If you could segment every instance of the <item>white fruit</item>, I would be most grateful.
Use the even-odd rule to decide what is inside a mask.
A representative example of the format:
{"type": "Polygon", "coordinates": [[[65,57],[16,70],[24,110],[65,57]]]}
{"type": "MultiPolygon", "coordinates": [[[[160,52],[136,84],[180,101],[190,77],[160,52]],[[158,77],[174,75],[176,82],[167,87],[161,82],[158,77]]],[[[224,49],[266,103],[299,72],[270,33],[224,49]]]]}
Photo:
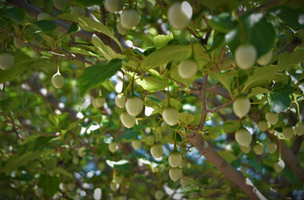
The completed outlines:
{"type": "Polygon", "coordinates": [[[56,8],[60,10],[61,9],[63,9],[66,5],[68,0],[53,0],[53,4],[56,8]]]}
{"type": "Polygon", "coordinates": [[[269,144],[268,142],[267,149],[268,147],[268,151],[271,155],[272,154],[276,151],[277,147],[277,145],[275,143],[271,142],[269,144]]]}
{"type": "Polygon", "coordinates": [[[43,20],[51,20],[52,19],[50,15],[48,13],[43,12],[39,13],[39,15],[37,17],[37,19],[38,21],[43,20]]]}
{"type": "Polygon", "coordinates": [[[290,139],[293,138],[294,134],[294,129],[293,131],[292,127],[287,127],[283,128],[283,129],[282,133],[286,139],[290,139]]]}
{"type": "Polygon", "coordinates": [[[71,9],[71,13],[79,16],[85,16],[86,11],[85,13],[85,11],[86,10],[80,7],[75,6],[71,9]]]}
{"type": "Polygon", "coordinates": [[[284,169],[285,165],[284,161],[280,159],[280,161],[279,159],[276,163],[275,161],[274,168],[276,172],[280,172],[284,169]]]}
{"type": "Polygon", "coordinates": [[[113,181],[118,184],[120,185],[122,182],[123,181],[123,177],[118,175],[116,175],[115,174],[114,179],[113,181]]]}
{"type": "Polygon", "coordinates": [[[295,132],[298,136],[300,136],[304,134],[304,124],[302,122],[298,122],[294,128],[295,132]]]}
{"type": "Polygon", "coordinates": [[[240,45],[235,51],[235,61],[237,65],[238,66],[242,69],[247,69],[251,68],[254,64],[256,60],[257,56],[257,52],[255,48],[255,47],[250,44],[245,44],[247,45],[240,45]]]}
{"type": "Polygon", "coordinates": [[[112,181],[110,184],[110,189],[115,192],[116,191],[118,190],[119,186],[118,184],[112,181]]]}
{"type": "Polygon", "coordinates": [[[7,97],[7,93],[4,91],[0,91],[0,101],[5,100],[7,97]]]}
{"type": "Polygon", "coordinates": [[[17,48],[21,49],[25,47],[27,45],[24,43],[20,40],[16,38],[14,38],[14,44],[17,48]]]}
{"type": "Polygon", "coordinates": [[[140,21],[140,16],[138,12],[136,11],[138,10],[132,9],[127,9],[129,10],[125,10],[121,13],[120,18],[121,25],[126,29],[131,29],[133,27],[138,25],[140,21]]]}
{"type": "Polygon", "coordinates": [[[117,11],[119,11],[123,9],[124,4],[123,0],[105,0],[105,7],[109,12],[113,13],[117,11]]]}
{"type": "Polygon", "coordinates": [[[161,144],[156,144],[152,145],[152,146],[150,150],[151,155],[155,158],[158,158],[162,157],[163,153],[163,148],[161,144]]]}
{"type": "Polygon", "coordinates": [[[187,28],[187,27],[189,24],[193,13],[191,5],[186,1],[181,2],[183,3],[177,2],[174,3],[169,7],[167,17],[169,22],[173,28],[178,29],[182,29],[187,28]]]}
{"type": "Polygon", "coordinates": [[[125,127],[130,128],[134,126],[136,122],[136,118],[135,117],[130,115],[127,113],[123,113],[120,115],[120,119],[122,123],[125,127]]]}
{"type": "Polygon", "coordinates": [[[269,124],[270,123],[272,125],[276,124],[278,121],[278,113],[274,113],[268,112],[265,114],[265,117],[269,124]]]}
{"type": "Polygon", "coordinates": [[[257,63],[260,65],[266,65],[271,61],[272,57],[272,51],[269,51],[269,52],[261,56],[257,59],[257,63]]]}
{"type": "Polygon", "coordinates": [[[8,53],[3,53],[1,54],[0,55],[0,69],[5,70],[6,70],[12,67],[14,63],[14,56],[8,53]]]}
{"type": "Polygon", "coordinates": [[[102,97],[98,97],[93,100],[94,101],[95,101],[96,108],[97,106],[98,108],[103,106],[106,101],[105,102],[105,98],[102,97]]]}
{"type": "Polygon", "coordinates": [[[115,98],[115,102],[118,107],[120,108],[124,108],[125,106],[125,96],[122,94],[118,94],[115,98]]]}
{"type": "Polygon", "coordinates": [[[118,144],[114,142],[113,142],[109,144],[108,149],[113,153],[117,151],[118,149],[118,144]]]}
{"type": "Polygon", "coordinates": [[[141,113],[141,112],[143,108],[143,103],[141,99],[137,97],[131,97],[127,99],[125,106],[126,107],[126,111],[127,111],[129,115],[134,116],[136,116],[141,113]]]}
{"type": "Polygon", "coordinates": [[[244,117],[249,111],[251,106],[250,103],[249,99],[241,97],[239,97],[235,99],[233,103],[233,110],[236,115],[240,118],[244,117]]]}
{"type": "Polygon", "coordinates": [[[247,146],[240,146],[241,151],[246,154],[250,152],[251,148],[251,146],[249,145],[247,146]]]}
{"type": "Polygon", "coordinates": [[[182,173],[181,169],[174,167],[176,168],[170,168],[169,172],[169,176],[171,179],[172,180],[175,182],[179,180],[181,177],[182,173]]]}
{"type": "Polygon", "coordinates": [[[178,152],[177,151],[173,151],[172,154],[171,152],[168,158],[169,163],[171,167],[178,167],[182,161],[183,159],[182,160],[182,155],[178,152]]]}
{"type": "Polygon", "coordinates": [[[62,87],[64,84],[64,80],[63,76],[59,73],[57,71],[57,73],[53,75],[52,79],[52,83],[54,87],[58,89],[62,87]]]}
{"type": "Polygon", "coordinates": [[[43,189],[41,188],[37,188],[35,191],[35,195],[38,197],[42,197],[43,193],[43,189]]]}
{"type": "Polygon", "coordinates": [[[165,195],[163,191],[161,190],[157,190],[155,193],[155,198],[156,200],[160,200],[163,199],[163,198],[165,195]]]}
{"type": "Polygon", "coordinates": [[[177,110],[173,108],[165,108],[162,114],[164,120],[168,125],[173,126],[177,124],[179,120],[179,114],[177,110]]]}
{"type": "Polygon", "coordinates": [[[121,25],[120,21],[117,25],[117,29],[118,33],[122,35],[126,35],[128,31],[129,30],[125,28],[121,25]]]}
{"type": "Polygon", "coordinates": [[[268,125],[267,121],[263,120],[258,122],[258,126],[261,131],[266,131],[268,129],[268,125]]]}
{"type": "Polygon", "coordinates": [[[141,146],[141,142],[137,140],[133,140],[131,143],[131,144],[134,149],[139,149],[141,146]]]}
{"type": "Polygon", "coordinates": [[[180,180],[180,185],[181,183],[182,187],[185,187],[189,185],[191,181],[191,177],[184,175],[186,176],[182,176],[180,180]]]}
{"type": "Polygon", "coordinates": [[[86,148],[82,147],[78,149],[77,152],[77,153],[79,157],[83,157],[85,154],[85,149],[86,148]]]}
{"type": "Polygon", "coordinates": [[[192,59],[188,59],[183,61],[178,65],[178,72],[181,77],[185,79],[188,79],[193,77],[196,73],[198,69],[198,67],[197,63],[193,60],[192,59]]]}
{"type": "Polygon", "coordinates": [[[253,148],[254,152],[258,155],[260,155],[264,152],[264,148],[263,144],[259,143],[253,146],[255,147],[253,148]]]}
{"type": "Polygon", "coordinates": [[[236,131],[235,134],[235,138],[238,143],[242,146],[246,146],[250,145],[252,139],[252,135],[250,133],[247,129],[240,129],[236,131]]]}

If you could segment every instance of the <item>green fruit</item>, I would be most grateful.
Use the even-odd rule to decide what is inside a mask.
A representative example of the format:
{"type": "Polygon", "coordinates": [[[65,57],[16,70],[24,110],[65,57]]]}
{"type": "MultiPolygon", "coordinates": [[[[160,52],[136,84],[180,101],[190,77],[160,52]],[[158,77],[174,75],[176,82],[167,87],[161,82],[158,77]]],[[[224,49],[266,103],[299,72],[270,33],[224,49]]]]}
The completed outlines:
{"type": "Polygon", "coordinates": [[[95,101],[96,108],[97,106],[98,108],[103,106],[106,101],[105,102],[105,98],[102,97],[98,97],[93,100],[94,101],[95,101]]]}
{"type": "Polygon", "coordinates": [[[280,172],[284,169],[285,165],[284,161],[280,159],[276,162],[275,161],[274,168],[276,172],[280,172]]]}
{"type": "Polygon", "coordinates": [[[128,29],[124,28],[121,24],[122,23],[118,23],[117,25],[117,29],[118,33],[122,35],[126,35],[128,33],[128,29]]]}
{"type": "Polygon", "coordinates": [[[119,186],[119,184],[118,184],[113,181],[110,183],[110,189],[115,192],[116,191],[118,190],[119,186]]]}
{"type": "Polygon", "coordinates": [[[109,12],[113,13],[117,11],[119,11],[123,9],[124,4],[123,0],[105,0],[105,7],[109,12]]]}
{"type": "Polygon", "coordinates": [[[131,143],[131,144],[134,149],[139,149],[141,146],[141,142],[137,140],[133,140],[131,143]]]}
{"type": "Polygon", "coordinates": [[[274,113],[268,112],[265,114],[265,117],[268,123],[272,124],[270,125],[275,125],[278,121],[278,113],[274,113]]]}
{"type": "Polygon", "coordinates": [[[117,151],[118,149],[118,144],[114,142],[113,142],[108,145],[108,149],[113,153],[117,151]]]}
{"type": "Polygon", "coordinates": [[[8,53],[3,53],[1,54],[0,55],[0,69],[5,70],[6,70],[12,67],[14,63],[14,56],[8,53]]]}
{"type": "Polygon", "coordinates": [[[177,167],[179,166],[183,159],[182,160],[182,156],[178,151],[174,151],[172,152],[171,152],[168,158],[169,163],[171,167],[177,167]]]}
{"type": "Polygon", "coordinates": [[[98,165],[98,168],[103,171],[104,170],[106,166],[104,162],[100,162],[98,165]]]}
{"type": "Polygon", "coordinates": [[[253,148],[254,152],[258,155],[260,155],[264,152],[264,148],[263,144],[259,143],[253,146],[255,147],[253,148]]]}
{"type": "Polygon", "coordinates": [[[152,146],[150,150],[151,155],[155,158],[158,158],[162,157],[163,153],[163,148],[161,144],[156,144],[152,145],[152,146]]]}
{"type": "Polygon", "coordinates": [[[42,12],[38,14],[40,15],[37,16],[37,19],[38,21],[43,20],[52,20],[52,18],[48,13],[42,12]]]}
{"type": "Polygon", "coordinates": [[[192,59],[188,59],[183,61],[178,65],[178,72],[181,77],[185,79],[188,79],[193,77],[196,73],[198,69],[198,67],[197,63],[193,60],[192,59]]]}
{"type": "Polygon", "coordinates": [[[269,52],[261,56],[257,59],[257,63],[260,65],[266,65],[271,61],[272,57],[272,51],[269,51],[269,52]]]}
{"type": "Polygon", "coordinates": [[[162,114],[164,120],[168,125],[173,126],[177,124],[179,120],[179,114],[177,110],[173,108],[165,108],[162,114]]]}
{"type": "Polygon", "coordinates": [[[58,72],[57,73],[53,75],[52,79],[52,83],[54,87],[58,89],[61,88],[64,84],[64,79],[62,75],[58,72]]]}
{"type": "Polygon", "coordinates": [[[75,183],[73,182],[69,182],[67,185],[67,187],[69,191],[73,191],[75,187],[75,183]]]}
{"type": "Polygon", "coordinates": [[[5,100],[7,97],[7,93],[4,91],[0,91],[0,101],[5,100]]]}
{"type": "Polygon", "coordinates": [[[16,38],[14,38],[14,45],[19,49],[21,49],[25,47],[27,45],[24,43],[20,40],[16,38]]]}
{"type": "Polygon", "coordinates": [[[254,64],[256,60],[257,56],[257,52],[254,46],[250,44],[246,44],[244,45],[240,45],[235,51],[235,56],[234,56],[236,64],[242,69],[246,69],[244,70],[251,68],[254,64]]]}
{"type": "Polygon", "coordinates": [[[258,122],[258,126],[261,131],[266,131],[268,129],[268,125],[267,121],[263,120],[258,122]]]}
{"type": "Polygon", "coordinates": [[[189,24],[193,13],[191,5],[186,1],[181,2],[176,2],[171,5],[168,10],[167,17],[169,22],[173,28],[178,29],[186,29],[189,24]]]}
{"type": "Polygon", "coordinates": [[[285,138],[289,140],[289,139],[293,138],[294,134],[294,129],[293,131],[292,127],[287,127],[283,128],[282,134],[283,134],[285,138]]]}
{"type": "Polygon", "coordinates": [[[304,134],[304,124],[302,122],[298,122],[295,127],[294,129],[296,134],[296,135],[300,136],[304,134]]]}
{"type": "Polygon", "coordinates": [[[125,106],[125,96],[122,94],[118,94],[115,98],[115,102],[118,107],[120,108],[124,108],[125,106]]]}
{"type": "Polygon", "coordinates": [[[126,29],[131,29],[133,27],[138,25],[140,21],[140,16],[138,12],[136,11],[138,10],[132,9],[127,9],[129,10],[125,10],[121,13],[120,18],[121,25],[126,29]]]}
{"type": "Polygon", "coordinates": [[[118,184],[120,185],[122,183],[123,179],[123,177],[118,175],[115,175],[113,181],[118,184]]]}
{"type": "Polygon", "coordinates": [[[163,191],[162,190],[158,190],[154,193],[156,194],[154,195],[156,200],[160,200],[163,199],[163,198],[165,195],[163,191]]]}
{"type": "Polygon", "coordinates": [[[268,151],[271,155],[272,154],[276,151],[277,147],[277,145],[275,143],[271,142],[269,144],[268,142],[267,149],[268,147],[268,151]]]}
{"type": "Polygon", "coordinates": [[[53,4],[56,8],[60,10],[61,9],[63,9],[66,5],[68,1],[69,0],[53,0],[53,4]]]}
{"type": "Polygon", "coordinates": [[[182,187],[185,187],[189,185],[191,181],[191,177],[184,175],[186,176],[182,176],[180,180],[180,183],[182,187]]]}
{"type": "Polygon", "coordinates": [[[244,117],[249,111],[251,106],[250,103],[249,99],[241,97],[237,98],[236,98],[233,103],[233,110],[236,115],[240,118],[244,117]]]}
{"type": "Polygon", "coordinates": [[[125,127],[130,128],[134,126],[136,122],[136,118],[135,117],[130,115],[127,113],[123,113],[120,115],[120,119],[122,123],[125,127]]]}
{"type": "Polygon", "coordinates": [[[181,162],[178,166],[178,167],[182,169],[186,163],[185,162],[183,158],[181,162]]]}
{"type": "Polygon", "coordinates": [[[250,152],[251,148],[251,146],[240,146],[241,151],[246,154],[250,152]]]}
{"type": "Polygon", "coordinates": [[[74,165],[78,165],[79,161],[79,158],[76,156],[75,155],[72,159],[72,161],[74,165]]]}
{"type": "Polygon", "coordinates": [[[80,7],[75,6],[71,9],[71,13],[79,16],[85,16],[86,12],[85,9],[84,9],[80,7]]]}
{"type": "Polygon", "coordinates": [[[35,191],[35,195],[38,197],[42,197],[43,193],[43,189],[41,188],[37,188],[35,191]]]}
{"type": "Polygon", "coordinates": [[[174,167],[172,168],[170,168],[169,173],[169,177],[170,177],[172,181],[176,182],[177,181],[181,178],[182,173],[181,169],[174,167]]]}
{"type": "Polygon", "coordinates": [[[250,145],[250,144],[252,140],[252,136],[248,130],[246,129],[240,129],[236,131],[235,134],[235,138],[238,143],[242,146],[246,146],[250,145]]]}
{"type": "Polygon", "coordinates": [[[77,153],[79,157],[83,157],[85,154],[85,149],[86,148],[82,147],[78,149],[77,152],[77,153]]]}
{"type": "Polygon", "coordinates": [[[141,99],[137,97],[131,97],[127,99],[125,106],[126,107],[126,111],[127,111],[129,115],[134,116],[136,116],[141,113],[141,112],[143,108],[143,103],[141,99]]]}

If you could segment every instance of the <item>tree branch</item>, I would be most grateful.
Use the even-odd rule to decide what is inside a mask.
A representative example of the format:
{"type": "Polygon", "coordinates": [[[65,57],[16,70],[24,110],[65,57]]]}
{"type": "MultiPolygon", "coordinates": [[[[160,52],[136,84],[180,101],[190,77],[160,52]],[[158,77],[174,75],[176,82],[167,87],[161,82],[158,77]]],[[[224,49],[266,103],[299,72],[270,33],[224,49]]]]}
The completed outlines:
{"type": "Polygon", "coordinates": [[[204,75],[206,76],[203,76],[203,80],[202,82],[200,96],[201,94],[202,110],[202,115],[199,125],[198,129],[200,130],[204,130],[203,129],[205,122],[208,111],[207,105],[206,102],[206,91],[208,80],[208,75],[204,75]]]}

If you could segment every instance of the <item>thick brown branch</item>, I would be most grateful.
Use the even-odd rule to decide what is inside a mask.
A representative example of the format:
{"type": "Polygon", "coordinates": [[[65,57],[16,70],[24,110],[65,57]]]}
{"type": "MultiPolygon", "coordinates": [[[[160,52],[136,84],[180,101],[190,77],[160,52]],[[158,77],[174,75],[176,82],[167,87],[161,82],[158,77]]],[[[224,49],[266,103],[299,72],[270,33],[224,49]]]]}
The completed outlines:
{"type": "Polygon", "coordinates": [[[206,102],[206,91],[208,80],[208,75],[204,75],[206,76],[203,76],[203,80],[202,82],[200,96],[201,94],[202,110],[202,115],[199,125],[198,129],[201,130],[203,129],[205,122],[208,111],[208,110],[206,102]]]}

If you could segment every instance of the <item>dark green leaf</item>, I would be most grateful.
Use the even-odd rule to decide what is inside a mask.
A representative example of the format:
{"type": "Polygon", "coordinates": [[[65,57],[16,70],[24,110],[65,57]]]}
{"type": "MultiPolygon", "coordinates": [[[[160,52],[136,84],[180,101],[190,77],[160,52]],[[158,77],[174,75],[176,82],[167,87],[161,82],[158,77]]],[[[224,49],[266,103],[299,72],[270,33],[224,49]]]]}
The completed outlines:
{"type": "Polygon", "coordinates": [[[160,79],[156,77],[145,77],[141,80],[142,79],[137,79],[136,82],[137,84],[141,85],[144,89],[150,91],[148,92],[153,93],[155,92],[163,89],[166,88],[167,84],[167,81],[163,79],[160,79]]]}
{"type": "Polygon", "coordinates": [[[288,26],[295,30],[303,29],[304,27],[304,22],[303,24],[304,18],[303,11],[299,9],[297,9],[297,10],[290,7],[283,6],[279,6],[277,7],[272,9],[269,11],[276,15],[288,26]]]}
{"type": "Polygon", "coordinates": [[[269,93],[269,97],[268,98],[270,107],[270,111],[273,112],[277,113],[281,112],[290,106],[291,101],[287,92],[283,91],[274,91],[276,92],[269,93]]]}
{"type": "Polygon", "coordinates": [[[237,23],[230,15],[230,13],[221,13],[220,15],[214,16],[207,21],[209,21],[209,25],[215,30],[223,33],[227,33],[233,29],[235,29],[237,27],[237,23]]]}
{"type": "Polygon", "coordinates": [[[37,26],[42,32],[47,33],[51,32],[57,28],[57,26],[53,21],[45,20],[42,20],[32,23],[37,26]]]}
{"type": "Polygon", "coordinates": [[[72,25],[70,26],[68,31],[67,34],[72,34],[77,32],[81,29],[80,28],[76,23],[72,23],[74,24],[70,24],[72,25]]]}
{"type": "Polygon", "coordinates": [[[48,195],[46,196],[52,197],[59,189],[60,179],[58,177],[54,176],[43,175],[40,180],[39,184],[38,185],[42,190],[43,188],[43,194],[48,195]]]}
{"type": "Polygon", "coordinates": [[[24,24],[25,22],[26,17],[25,10],[17,7],[11,7],[13,8],[5,9],[1,9],[0,11],[0,15],[6,18],[12,19],[13,20],[17,22],[17,23],[24,24]]]}

